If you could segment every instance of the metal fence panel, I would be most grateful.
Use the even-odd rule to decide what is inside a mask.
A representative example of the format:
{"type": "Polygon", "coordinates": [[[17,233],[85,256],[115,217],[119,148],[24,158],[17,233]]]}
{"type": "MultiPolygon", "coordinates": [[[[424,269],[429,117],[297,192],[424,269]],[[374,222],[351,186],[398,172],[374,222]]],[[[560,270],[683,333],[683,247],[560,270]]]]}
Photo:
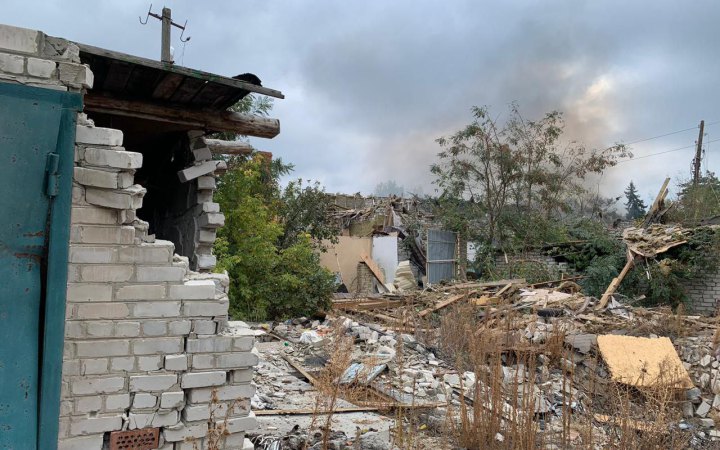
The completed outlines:
{"type": "Polygon", "coordinates": [[[438,230],[428,230],[427,249],[427,277],[430,284],[438,283],[443,280],[449,280],[455,277],[457,258],[456,249],[457,235],[453,232],[438,230]]]}

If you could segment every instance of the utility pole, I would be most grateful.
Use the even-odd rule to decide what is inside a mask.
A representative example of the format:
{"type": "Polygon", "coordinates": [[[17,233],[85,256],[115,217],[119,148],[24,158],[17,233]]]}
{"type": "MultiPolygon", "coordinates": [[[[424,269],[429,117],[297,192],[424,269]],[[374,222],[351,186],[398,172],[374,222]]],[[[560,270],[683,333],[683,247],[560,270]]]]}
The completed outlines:
{"type": "Polygon", "coordinates": [[[702,145],[704,130],[704,120],[701,120],[699,128],[699,136],[697,142],[696,152],[695,157],[693,161],[693,185],[696,186],[698,185],[700,176],[701,158],[702,145]]]}
{"type": "Polygon", "coordinates": [[[174,26],[183,31],[182,32],[180,38],[181,42],[186,42],[190,40],[190,36],[183,40],[183,36],[187,23],[187,19],[183,26],[172,21],[170,8],[163,7],[162,12],[162,16],[152,12],[152,4],[151,4],[146,17],[146,20],[143,22],[141,17],[139,17],[140,23],[144,25],[146,24],[150,17],[160,20],[162,24],[161,45],[161,61],[164,63],[172,64],[174,63],[170,48],[171,36],[171,27],[174,26]]]}

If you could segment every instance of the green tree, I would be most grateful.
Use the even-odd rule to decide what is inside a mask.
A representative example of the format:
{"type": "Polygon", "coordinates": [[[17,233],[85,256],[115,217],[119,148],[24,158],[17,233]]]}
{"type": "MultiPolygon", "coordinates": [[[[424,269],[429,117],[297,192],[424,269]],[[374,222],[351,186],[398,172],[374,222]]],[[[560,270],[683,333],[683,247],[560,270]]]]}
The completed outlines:
{"type": "Polygon", "coordinates": [[[404,196],[405,190],[404,186],[398,184],[393,180],[389,180],[384,182],[378,183],[375,187],[373,195],[377,197],[387,197],[393,195],[400,197],[404,196]]]}
{"type": "Polygon", "coordinates": [[[679,221],[690,224],[720,215],[720,181],[713,172],[708,171],[695,183],[691,180],[685,180],[679,183],[679,190],[673,210],[673,219],[679,221]]]}
{"type": "Polygon", "coordinates": [[[643,201],[639,196],[636,187],[631,180],[630,183],[624,192],[627,201],[625,204],[627,213],[625,218],[634,220],[645,216],[647,212],[646,210],[646,206],[643,201]]]}
{"type": "Polygon", "coordinates": [[[227,270],[230,278],[230,312],[233,317],[251,320],[262,320],[307,315],[328,307],[335,288],[335,278],[333,274],[320,266],[319,257],[309,232],[294,230],[292,239],[285,239],[287,219],[282,216],[286,207],[278,182],[280,176],[289,172],[293,168],[277,160],[270,163],[260,153],[248,158],[234,158],[229,165],[229,170],[221,177],[215,197],[226,217],[225,226],[219,230],[214,251],[218,258],[218,270],[227,270]]]}
{"type": "Polygon", "coordinates": [[[280,206],[280,214],[284,231],[279,240],[280,248],[287,248],[296,243],[302,235],[307,235],[315,248],[324,250],[323,241],[337,242],[340,231],[338,223],[332,220],[330,212],[333,205],[333,198],[325,192],[319,182],[308,182],[305,186],[300,178],[289,182],[282,194],[280,206]]]}

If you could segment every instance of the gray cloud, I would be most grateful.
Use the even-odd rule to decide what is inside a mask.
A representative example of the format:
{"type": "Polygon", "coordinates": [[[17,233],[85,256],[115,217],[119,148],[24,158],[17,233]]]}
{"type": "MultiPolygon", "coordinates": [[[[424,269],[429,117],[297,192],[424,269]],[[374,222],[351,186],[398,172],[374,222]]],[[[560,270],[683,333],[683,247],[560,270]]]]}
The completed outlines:
{"type": "MultiPolygon", "coordinates": [[[[330,191],[371,192],[376,183],[390,179],[411,187],[430,184],[429,166],[438,150],[435,139],[458,129],[470,120],[470,106],[487,104],[502,119],[509,102],[518,101],[524,114],[531,119],[556,108],[565,112],[568,138],[580,140],[590,146],[604,147],[620,140],[631,141],[693,126],[701,119],[720,120],[720,94],[714,88],[720,69],[715,48],[720,5],[710,0],[686,4],[677,2],[559,1],[478,2],[474,1],[286,1],[217,2],[168,1],[177,20],[189,19],[190,43],[184,47],[175,39],[176,58],[188,66],[227,75],[249,71],[258,74],[265,85],[282,90],[288,98],[277,102],[273,115],[281,119],[283,133],[271,141],[254,140],[255,144],[296,165],[295,177],[320,179],[330,191]]],[[[107,48],[153,58],[159,53],[159,23],[141,26],[136,18],[147,10],[147,1],[73,1],[5,0],[2,21],[107,48]]],[[[617,165],[599,180],[603,194],[619,195],[632,177],[645,197],[652,198],[664,176],[689,172],[692,149],[617,165]]],[[[694,143],[697,133],[687,132],[633,146],[637,157],[694,143]]],[[[707,127],[708,139],[720,136],[719,124],[707,127]]],[[[720,160],[709,153],[710,170],[720,160]]]]}

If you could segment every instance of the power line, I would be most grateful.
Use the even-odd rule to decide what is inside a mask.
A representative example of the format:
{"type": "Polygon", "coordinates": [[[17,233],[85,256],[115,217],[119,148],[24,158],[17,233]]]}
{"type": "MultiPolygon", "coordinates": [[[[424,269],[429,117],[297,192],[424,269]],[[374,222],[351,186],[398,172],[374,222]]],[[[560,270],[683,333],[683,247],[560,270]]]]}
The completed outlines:
{"type": "MultiPolygon", "coordinates": [[[[693,144],[673,149],[664,151],[636,157],[621,161],[618,161],[618,164],[622,163],[631,162],[640,159],[651,157],[682,150],[690,148],[693,148],[697,145],[693,144]]],[[[720,138],[712,140],[705,142],[708,144],[714,142],[720,141],[720,138]]]]}
{"type": "MultiPolygon", "coordinates": [[[[625,145],[631,145],[652,140],[677,134],[694,130],[698,129],[698,126],[695,126],[688,128],[667,133],[650,137],[637,140],[621,144],[625,145]]],[[[706,127],[712,125],[719,124],[720,120],[704,124],[706,127]]],[[[608,148],[615,147],[612,146],[608,148]]]]}

